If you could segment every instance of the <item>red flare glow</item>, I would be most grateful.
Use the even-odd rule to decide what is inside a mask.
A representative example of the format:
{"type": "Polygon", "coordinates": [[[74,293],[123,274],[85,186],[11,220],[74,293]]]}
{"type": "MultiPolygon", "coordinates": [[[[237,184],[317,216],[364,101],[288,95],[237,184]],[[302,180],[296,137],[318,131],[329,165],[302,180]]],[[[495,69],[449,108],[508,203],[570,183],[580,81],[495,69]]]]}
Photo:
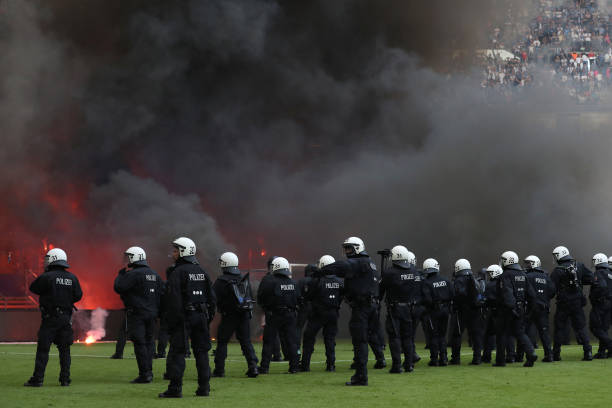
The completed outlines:
{"type": "Polygon", "coordinates": [[[96,339],[92,336],[91,335],[89,336],[85,339],[85,343],[87,344],[91,344],[96,342],[96,339]]]}

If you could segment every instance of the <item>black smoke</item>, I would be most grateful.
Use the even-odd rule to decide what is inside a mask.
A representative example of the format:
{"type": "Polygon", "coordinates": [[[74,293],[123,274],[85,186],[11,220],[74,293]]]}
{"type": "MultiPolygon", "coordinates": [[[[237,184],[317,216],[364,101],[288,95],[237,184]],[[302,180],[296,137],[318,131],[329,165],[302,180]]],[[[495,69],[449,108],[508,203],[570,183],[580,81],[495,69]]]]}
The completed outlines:
{"type": "Polygon", "coordinates": [[[502,250],[512,249],[523,255],[536,252],[546,263],[552,247],[563,243],[583,258],[607,249],[610,226],[606,216],[611,191],[606,163],[612,146],[602,106],[588,112],[543,90],[526,91],[521,104],[485,101],[473,75],[453,71],[454,52],[483,48],[489,28],[503,19],[509,7],[529,9],[527,1],[291,1],[239,0],[207,1],[123,1],[109,6],[107,2],[53,1],[7,1],[0,3],[0,46],[7,62],[0,67],[0,127],[6,148],[0,154],[6,212],[33,234],[55,235],[59,240],[112,242],[118,251],[137,242],[164,256],[164,244],[180,234],[194,237],[208,266],[220,252],[234,245],[244,263],[250,249],[286,256],[294,262],[311,262],[326,252],[338,256],[340,242],[349,235],[361,236],[371,251],[401,243],[416,252],[419,260],[436,256],[448,272],[454,259],[465,256],[479,266],[494,263],[502,250]],[[40,199],[41,194],[75,198],[77,206],[68,212],[40,199]]]}

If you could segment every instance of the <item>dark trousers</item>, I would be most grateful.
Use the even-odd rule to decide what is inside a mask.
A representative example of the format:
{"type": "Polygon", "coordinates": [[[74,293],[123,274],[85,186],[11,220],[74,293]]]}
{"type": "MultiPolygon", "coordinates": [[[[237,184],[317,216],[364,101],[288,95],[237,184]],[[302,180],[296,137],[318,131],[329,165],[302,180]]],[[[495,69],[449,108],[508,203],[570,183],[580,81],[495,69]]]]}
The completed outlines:
{"type": "Polygon", "coordinates": [[[118,332],[117,337],[116,347],[115,354],[117,356],[123,356],[124,350],[127,340],[127,315],[125,312],[118,332]]]}
{"type": "Polygon", "coordinates": [[[448,307],[445,306],[429,311],[429,322],[431,329],[430,352],[430,358],[432,361],[445,360],[447,359],[447,348],[446,337],[450,312],[448,307]]]}
{"type": "Polygon", "coordinates": [[[300,350],[301,343],[303,335],[303,331],[306,324],[312,311],[312,306],[310,302],[307,302],[303,305],[302,305],[298,311],[296,324],[298,344],[298,350],[300,350]]]}
{"type": "MultiPolygon", "coordinates": [[[[549,311],[548,306],[536,305],[530,313],[528,317],[529,325],[535,327],[542,343],[542,346],[544,350],[545,356],[551,355],[552,351],[551,346],[551,342],[549,330],[549,311]]],[[[530,336],[530,339],[535,346],[535,341],[530,336]]]]}
{"type": "MultiPolygon", "coordinates": [[[[265,324],[263,328],[263,338],[268,338],[272,346],[272,361],[282,361],[281,350],[281,344],[278,332],[272,325],[268,325],[267,322],[271,320],[271,315],[267,312],[265,312],[265,324]]],[[[283,344],[283,353],[287,355],[286,346],[283,344]]],[[[262,358],[263,356],[263,343],[262,345],[262,358]]]]}
{"type": "Polygon", "coordinates": [[[236,337],[240,344],[242,352],[249,368],[256,366],[258,361],[250,337],[250,323],[251,317],[249,312],[236,312],[223,314],[217,332],[217,346],[214,359],[216,372],[221,373],[225,371],[225,361],[227,357],[227,347],[231,336],[235,333],[236,337]]]}
{"type": "Polygon", "coordinates": [[[608,301],[599,304],[593,305],[589,317],[589,324],[591,332],[599,339],[599,348],[598,352],[604,353],[603,352],[612,350],[612,340],[608,334],[611,322],[611,313],[610,302],[608,301]]]}
{"type": "Polygon", "coordinates": [[[483,338],[483,351],[482,358],[488,362],[491,360],[492,350],[496,349],[496,322],[497,318],[496,315],[496,311],[490,309],[486,312],[485,319],[485,326],[483,338]]]}
{"type": "Polygon", "coordinates": [[[401,364],[402,350],[404,354],[406,365],[413,366],[414,340],[414,334],[411,307],[408,305],[401,305],[389,306],[386,322],[386,329],[388,336],[389,344],[392,360],[392,364],[394,368],[399,368],[401,364]]]}
{"type": "Polygon", "coordinates": [[[377,361],[384,360],[384,347],[385,345],[383,328],[380,322],[380,304],[376,305],[377,313],[377,317],[379,324],[369,330],[368,335],[368,342],[371,349],[377,361]]]}
{"type": "Polygon", "coordinates": [[[166,348],[169,340],[168,325],[166,320],[163,316],[160,320],[158,336],[157,349],[157,354],[160,356],[164,356],[166,353],[166,348]]]}
{"type": "MultiPolygon", "coordinates": [[[[426,308],[420,308],[420,313],[414,312],[419,314],[414,316],[413,317],[413,322],[420,322],[423,332],[425,339],[425,348],[429,348],[431,343],[431,338],[432,334],[431,325],[429,319],[429,313],[426,308]]],[[[415,333],[417,325],[415,323],[414,327],[415,333]]],[[[415,311],[419,310],[418,306],[415,311]]],[[[416,338],[416,333],[415,336],[416,338]]]]}
{"type": "Polygon", "coordinates": [[[354,354],[354,359],[356,371],[354,377],[356,381],[367,380],[368,343],[371,333],[376,333],[380,331],[380,324],[378,312],[378,305],[373,303],[365,304],[353,304],[351,316],[349,323],[349,328],[353,346],[354,354]]]}
{"type": "Polygon", "coordinates": [[[304,333],[302,356],[302,366],[307,368],[310,364],[310,360],[313,352],[317,334],[322,329],[325,347],[327,365],[335,365],[335,340],[338,330],[338,323],[339,312],[337,308],[329,308],[313,306],[313,309],[305,328],[304,333]]]}
{"type": "Polygon", "coordinates": [[[272,354],[275,338],[280,337],[282,343],[286,344],[286,350],[289,361],[289,367],[290,371],[297,371],[298,367],[297,342],[297,327],[296,329],[297,316],[295,311],[288,309],[277,309],[266,314],[266,327],[268,330],[264,330],[263,348],[261,362],[261,367],[268,370],[272,354]]]}
{"type": "MultiPolygon", "coordinates": [[[[418,305],[413,307],[412,312],[412,337],[413,341],[412,346],[413,354],[413,358],[417,356],[416,349],[414,341],[416,334],[417,329],[420,323],[422,324],[423,315],[425,314],[425,309],[422,305],[418,305]]],[[[427,345],[429,336],[426,332],[427,324],[422,325],[426,341],[427,345]]]]}
{"type": "Polygon", "coordinates": [[[474,357],[480,359],[480,355],[482,350],[483,332],[483,321],[481,316],[480,309],[468,307],[463,307],[452,314],[450,329],[450,342],[452,350],[452,359],[460,361],[462,338],[463,333],[466,329],[471,340],[474,357]]]}
{"type": "Polygon", "coordinates": [[[567,322],[569,320],[576,336],[578,343],[583,345],[583,349],[585,352],[591,350],[590,342],[586,327],[586,321],[581,300],[579,299],[571,302],[557,303],[557,306],[554,318],[554,340],[553,351],[555,354],[559,354],[561,350],[561,346],[564,342],[564,335],[567,329],[567,322]]]}
{"type": "Polygon", "coordinates": [[[191,345],[195,359],[198,376],[198,383],[200,387],[207,387],[209,383],[210,372],[208,352],[211,347],[209,332],[209,327],[206,313],[199,311],[185,311],[184,323],[176,324],[169,328],[170,342],[170,347],[167,359],[167,373],[170,378],[169,390],[176,392],[180,392],[182,387],[182,380],[185,368],[185,356],[188,345],[185,334],[186,333],[191,341],[191,345]]]}
{"type": "Polygon", "coordinates": [[[33,378],[39,382],[43,381],[46,368],[48,362],[50,346],[54,343],[57,345],[60,363],[60,372],[59,381],[66,381],[70,379],[70,367],[71,363],[70,346],[73,341],[73,334],[70,314],[60,314],[56,316],[43,316],[40,328],[38,334],[38,340],[33,378]]]}
{"type": "Polygon", "coordinates": [[[498,316],[496,324],[496,339],[497,343],[496,364],[505,364],[505,353],[509,337],[514,337],[521,348],[528,356],[532,356],[534,353],[534,347],[525,332],[525,318],[524,313],[519,313],[518,317],[511,310],[502,310],[498,310],[498,316]]]}
{"type": "Polygon", "coordinates": [[[128,334],[134,345],[134,351],[136,358],[140,377],[152,377],[152,364],[154,349],[154,334],[156,322],[156,317],[143,315],[138,313],[128,312],[127,319],[128,334]]]}

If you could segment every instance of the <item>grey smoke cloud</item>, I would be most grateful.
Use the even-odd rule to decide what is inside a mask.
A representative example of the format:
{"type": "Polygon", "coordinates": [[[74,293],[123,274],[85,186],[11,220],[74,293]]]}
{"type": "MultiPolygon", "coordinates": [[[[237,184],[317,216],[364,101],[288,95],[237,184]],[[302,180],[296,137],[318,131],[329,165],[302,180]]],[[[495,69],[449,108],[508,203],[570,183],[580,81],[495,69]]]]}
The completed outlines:
{"type": "MultiPolygon", "coordinates": [[[[248,248],[262,241],[270,254],[285,255],[296,262],[312,262],[325,252],[337,255],[340,242],[348,235],[361,235],[370,251],[403,243],[417,253],[419,261],[436,256],[448,272],[454,259],[465,257],[482,266],[493,263],[504,249],[514,249],[522,256],[535,252],[546,262],[553,247],[563,243],[583,259],[609,247],[607,212],[610,187],[605,163],[611,149],[606,117],[552,96],[550,89],[526,90],[520,106],[495,100],[485,103],[477,82],[470,75],[448,74],[447,60],[453,49],[480,49],[488,22],[505,14],[508,4],[525,8],[528,2],[486,1],[421,3],[398,1],[227,1],[131,2],[110,11],[78,11],[69,0],[36,12],[39,2],[5,3],[1,46],[15,54],[13,66],[3,66],[1,117],[12,119],[2,125],[2,134],[10,135],[9,150],[2,157],[29,177],[24,187],[9,177],[6,192],[25,189],[31,199],[48,182],[47,169],[53,176],[88,191],[84,206],[92,220],[70,220],[96,235],[143,242],[157,254],[165,254],[168,235],[193,233],[208,262],[232,243],[244,261],[248,248]],[[10,79],[28,72],[26,84],[10,79]],[[37,165],[24,164],[34,154],[37,165]]],[[[36,231],[46,224],[34,216],[49,210],[8,203],[36,231]]]]}

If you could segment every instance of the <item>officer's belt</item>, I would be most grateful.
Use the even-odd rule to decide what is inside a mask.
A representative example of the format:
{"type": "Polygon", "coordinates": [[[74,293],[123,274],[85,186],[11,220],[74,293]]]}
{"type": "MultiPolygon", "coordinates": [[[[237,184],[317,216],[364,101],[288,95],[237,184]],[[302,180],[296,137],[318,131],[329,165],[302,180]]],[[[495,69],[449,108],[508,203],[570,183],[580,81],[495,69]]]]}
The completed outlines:
{"type": "Polygon", "coordinates": [[[281,306],[276,306],[272,309],[274,310],[277,311],[294,311],[297,309],[294,307],[290,307],[285,305],[279,305],[281,306]]]}
{"type": "Polygon", "coordinates": [[[190,304],[192,303],[185,305],[185,310],[188,311],[203,311],[204,309],[202,306],[202,304],[190,304]]]}
{"type": "Polygon", "coordinates": [[[72,312],[72,309],[65,309],[58,306],[51,309],[48,309],[44,307],[40,307],[41,312],[43,315],[43,317],[59,317],[60,315],[64,315],[71,316],[72,312]]]}

